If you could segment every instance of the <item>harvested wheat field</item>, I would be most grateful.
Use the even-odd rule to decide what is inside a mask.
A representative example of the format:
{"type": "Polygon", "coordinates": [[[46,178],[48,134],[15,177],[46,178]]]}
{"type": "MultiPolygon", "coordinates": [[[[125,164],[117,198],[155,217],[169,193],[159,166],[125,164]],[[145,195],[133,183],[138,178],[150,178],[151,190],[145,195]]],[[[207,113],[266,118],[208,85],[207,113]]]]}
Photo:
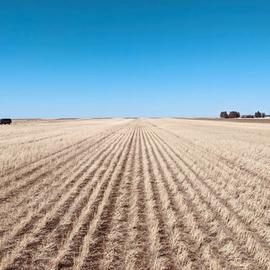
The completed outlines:
{"type": "Polygon", "coordinates": [[[270,124],[171,119],[97,119],[95,120],[19,121],[13,125],[0,127],[0,269],[270,269],[270,124]]]}

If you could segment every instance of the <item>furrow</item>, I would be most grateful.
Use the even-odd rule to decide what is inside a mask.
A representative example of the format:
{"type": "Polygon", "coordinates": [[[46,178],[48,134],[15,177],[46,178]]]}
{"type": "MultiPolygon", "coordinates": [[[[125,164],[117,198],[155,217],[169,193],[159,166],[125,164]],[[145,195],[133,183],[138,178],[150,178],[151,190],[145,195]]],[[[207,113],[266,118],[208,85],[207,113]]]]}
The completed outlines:
{"type": "Polygon", "coordinates": [[[172,158],[175,164],[186,176],[189,183],[188,183],[194,191],[201,199],[204,203],[208,205],[209,210],[212,210],[215,214],[215,218],[218,218],[222,224],[228,228],[227,232],[233,233],[232,239],[235,243],[236,239],[239,241],[235,244],[245,248],[245,252],[252,258],[256,260],[258,264],[260,264],[263,270],[269,262],[269,254],[268,247],[264,245],[257,240],[255,235],[249,231],[239,218],[237,214],[233,210],[226,206],[226,202],[224,200],[220,199],[216,192],[213,190],[211,188],[200,175],[195,172],[193,168],[182,159],[179,154],[175,153],[174,149],[166,142],[159,138],[157,134],[155,134],[160,143],[166,146],[165,148],[169,156],[174,154],[175,158],[172,158]],[[167,151],[169,150],[171,154],[167,151]]]}
{"type": "Polygon", "coordinates": [[[124,263],[125,269],[136,270],[146,270],[150,268],[149,257],[149,253],[148,249],[150,245],[149,231],[149,227],[147,225],[146,198],[146,193],[144,184],[143,173],[143,159],[142,154],[143,150],[142,141],[142,129],[140,126],[138,137],[139,135],[138,141],[136,146],[135,175],[133,181],[130,202],[130,210],[128,216],[129,225],[128,229],[128,233],[125,245],[125,259],[124,263]]]}
{"type": "MultiPolygon", "coordinates": [[[[111,176],[114,174],[118,167],[118,161],[122,160],[124,155],[127,151],[129,142],[131,137],[131,133],[127,134],[126,138],[123,142],[122,146],[118,148],[114,155],[109,157],[111,161],[109,167],[105,168],[105,172],[98,177],[94,181],[98,183],[94,190],[92,195],[89,199],[87,205],[80,216],[79,215],[77,222],[77,226],[72,227],[72,230],[57,253],[55,257],[51,262],[50,269],[57,269],[68,268],[74,266],[75,260],[80,254],[83,249],[83,245],[85,237],[89,234],[89,230],[94,228],[93,221],[97,214],[98,209],[104,198],[104,195],[110,183],[111,176]]],[[[88,241],[86,244],[90,244],[88,241]]]]}
{"type": "Polygon", "coordinates": [[[110,224],[106,224],[108,231],[105,235],[103,242],[104,247],[103,252],[102,259],[99,265],[99,269],[125,269],[124,261],[125,257],[124,256],[125,252],[124,248],[127,237],[128,231],[128,218],[131,205],[130,204],[132,184],[134,180],[135,176],[135,168],[134,168],[136,157],[136,150],[138,139],[138,127],[134,126],[135,133],[134,134],[134,145],[132,146],[131,155],[127,162],[126,170],[123,174],[123,179],[116,199],[114,213],[110,213],[112,215],[110,224]]]}
{"type": "Polygon", "coordinates": [[[125,179],[124,178],[126,174],[131,158],[131,154],[134,146],[135,132],[133,130],[132,136],[129,142],[128,149],[124,154],[119,162],[116,172],[112,176],[108,188],[106,189],[102,203],[98,207],[96,216],[93,220],[93,230],[90,229],[87,236],[84,239],[83,248],[81,254],[82,256],[77,259],[75,269],[102,269],[101,262],[104,250],[106,246],[106,240],[112,220],[113,216],[115,213],[117,197],[125,179]],[[87,249],[84,248],[87,246],[87,249]]]}
{"type": "MultiPolygon", "coordinates": [[[[33,173],[37,171],[45,165],[53,158],[55,158],[54,161],[57,157],[57,155],[59,155],[63,154],[67,151],[72,150],[72,148],[79,147],[92,137],[88,137],[75,143],[76,144],[69,145],[61,149],[39,159],[28,163],[25,163],[15,169],[11,169],[7,171],[0,175],[0,177],[9,177],[8,179],[13,176],[14,180],[19,180],[19,176],[24,177],[33,173]]],[[[1,183],[0,188],[5,187],[5,185],[10,182],[8,180],[6,181],[1,183]]]]}
{"type": "Polygon", "coordinates": [[[99,181],[95,181],[92,179],[99,179],[100,175],[106,170],[100,168],[106,168],[110,162],[110,158],[109,154],[112,152],[113,154],[118,145],[119,141],[115,141],[115,142],[112,146],[107,148],[108,151],[101,157],[96,160],[94,165],[94,169],[90,172],[84,177],[87,184],[83,188],[76,196],[74,200],[67,210],[67,211],[61,214],[61,220],[56,224],[49,230],[45,228],[36,238],[39,237],[40,241],[36,241],[33,243],[29,243],[30,247],[28,251],[21,253],[15,261],[14,265],[27,265],[31,268],[37,263],[40,265],[44,265],[45,269],[50,262],[47,258],[52,258],[57,251],[61,248],[61,246],[70,233],[70,232],[76,224],[75,221],[80,216],[89,200],[99,181]]]}
{"type": "MultiPolygon", "coordinates": [[[[221,167],[222,171],[226,170],[228,172],[235,172],[236,168],[240,175],[243,174],[243,175],[247,175],[250,179],[254,179],[254,189],[255,189],[261,185],[258,185],[258,181],[265,186],[268,190],[270,186],[269,177],[268,171],[264,170],[260,170],[260,172],[256,172],[253,170],[246,167],[245,168],[245,164],[239,163],[237,164],[238,160],[234,159],[232,160],[223,155],[221,151],[217,153],[212,151],[208,154],[214,155],[213,159],[218,161],[217,166],[220,164],[220,169],[221,167]],[[263,173],[267,172],[267,174],[263,173]]],[[[207,160],[208,160],[211,164],[212,160],[209,160],[205,154],[209,152],[209,150],[205,147],[200,144],[194,144],[191,140],[187,140],[186,138],[181,137],[175,133],[169,130],[167,130],[151,123],[151,125],[158,129],[166,134],[168,134],[177,139],[181,141],[181,145],[185,145],[186,147],[187,148],[198,153],[202,157],[207,160]]]]}
{"type": "Polygon", "coordinates": [[[249,227],[253,231],[257,233],[259,238],[264,240],[267,246],[270,244],[269,214],[266,210],[269,203],[267,197],[267,188],[263,188],[259,181],[253,185],[249,183],[243,186],[245,192],[241,192],[241,188],[239,186],[239,179],[245,178],[250,180],[249,175],[239,175],[232,171],[228,174],[224,172],[225,166],[222,167],[216,164],[211,166],[211,162],[207,161],[203,158],[198,157],[197,153],[188,152],[184,149],[180,149],[177,145],[174,149],[178,149],[181,151],[185,151],[185,158],[189,160],[192,165],[200,168],[200,173],[212,187],[240,217],[249,227]],[[215,178],[215,182],[209,179],[208,175],[213,175],[215,178]],[[254,192],[259,189],[261,193],[254,192]]]}
{"type": "Polygon", "coordinates": [[[113,160],[112,156],[115,155],[117,149],[121,147],[125,141],[122,140],[122,135],[120,140],[115,141],[113,148],[109,147],[107,152],[106,157],[102,164],[98,164],[95,171],[91,172],[91,175],[88,176],[89,180],[91,180],[84,190],[76,198],[76,202],[71,206],[66,215],[62,217],[61,221],[55,229],[47,235],[38,251],[33,254],[32,262],[35,266],[36,262],[40,265],[44,265],[44,267],[49,264],[52,259],[57,256],[54,254],[61,253],[62,248],[65,244],[67,238],[69,238],[76,225],[84,214],[91,200],[91,197],[99,183],[99,180],[110,166],[113,160]]]}
{"type": "MultiPolygon", "coordinates": [[[[27,163],[29,164],[24,164],[20,167],[16,168],[16,170],[11,170],[10,172],[6,172],[0,176],[8,179],[5,181],[1,181],[0,189],[2,188],[7,189],[7,187],[13,185],[13,183],[34,173],[38,171],[48,164],[55,162],[65,155],[67,152],[72,153],[73,148],[77,150],[81,147],[85,147],[85,143],[89,141],[93,145],[101,142],[105,140],[109,136],[110,136],[123,128],[125,126],[121,126],[114,129],[108,129],[110,130],[100,132],[100,134],[96,134],[90,137],[88,137],[73,144],[63,148],[40,159],[33,162],[27,163]],[[91,140],[95,140],[92,143],[91,140]]],[[[72,157],[76,157],[77,153],[72,157]]]]}
{"type": "MultiPolygon", "coordinates": [[[[91,160],[95,160],[96,154],[103,153],[99,150],[105,151],[107,147],[100,148],[99,144],[93,146],[92,155],[89,161],[89,153],[85,152],[83,156],[77,156],[75,160],[71,171],[71,164],[68,163],[63,166],[60,171],[54,171],[52,175],[49,175],[45,178],[44,178],[40,184],[31,188],[20,197],[20,196],[16,198],[15,203],[6,203],[6,205],[2,204],[2,213],[0,213],[2,220],[3,225],[1,229],[0,235],[1,237],[4,233],[7,226],[9,231],[13,223],[18,223],[20,219],[24,218],[29,212],[34,211],[39,208],[40,204],[44,199],[44,194],[48,194],[52,195],[52,192],[61,192],[65,186],[66,182],[70,179],[70,175],[75,174],[77,170],[82,168],[91,162],[91,160]],[[5,224],[5,220],[11,216],[12,214],[12,220],[10,220],[11,223],[5,224]],[[61,188],[58,190],[59,186],[61,188]]],[[[106,139],[106,144],[110,145],[115,139],[118,135],[115,134],[107,140],[106,139]]]]}
{"type": "Polygon", "coordinates": [[[149,146],[146,141],[145,136],[145,127],[143,130],[143,163],[142,161],[144,175],[143,176],[145,185],[146,195],[146,206],[148,219],[149,235],[150,233],[149,259],[150,269],[175,269],[175,267],[172,256],[173,256],[168,239],[168,235],[169,233],[165,223],[164,217],[164,213],[162,211],[160,194],[159,194],[155,177],[153,174],[153,168],[152,161],[149,156],[149,146]]]}
{"type": "MultiPolygon", "coordinates": [[[[226,208],[228,209],[228,212],[232,213],[235,218],[235,221],[241,224],[243,229],[247,231],[248,237],[253,237],[255,241],[265,249],[270,251],[269,244],[265,238],[265,232],[268,229],[262,229],[262,235],[259,230],[258,232],[255,228],[263,226],[257,223],[252,226],[252,220],[245,221],[245,213],[241,216],[238,212],[234,208],[229,202],[229,198],[221,194],[226,194],[226,192],[220,192],[220,189],[224,190],[224,186],[218,188],[219,181],[212,181],[203,171],[198,169],[198,166],[188,159],[186,155],[182,157],[178,156],[184,164],[186,166],[190,169],[193,174],[197,177],[199,176],[200,181],[208,190],[214,194],[216,199],[226,208]]],[[[171,146],[170,147],[174,152],[177,157],[177,154],[171,146]]],[[[158,137],[162,140],[160,136],[158,137]]],[[[164,144],[166,142],[163,140],[164,144]]],[[[246,211],[248,210],[243,210],[246,211]]]]}
{"type": "MultiPolygon", "coordinates": [[[[182,195],[173,192],[175,188],[174,179],[171,177],[167,162],[164,157],[151,133],[147,129],[145,135],[149,145],[150,155],[151,160],[153,160],[153,173],[156,179],[158,189],[161,195],[161,204],[163,213],[167,213],[165,219],[168,230],[168,236],[172,250],[176,260],[175,264],[184,269],[206,269],[205,263],[201,257],[200,258],[199,250],[202,244],[203,239],[205,239],[205,233],[201,231],[196,226],[196,230],[191,231],[190,220],[186,221],[186,215],[193,213],[187,211],[187,204],[183,204],[183,198],[181,206],[177,204],[180,203],[175,199],[182,195]],[[195,238],[191,238],[192,235],[196,236],[195,238]]],[[[213,264],[219,265],[217,258],[212,255],[213,264]]],[[[206,249],[209,248],[206,244],[206,249]]]]}
{"type": "MultiPolygon", "coordinates": [[[[226,167],[226,165],[233,169],[236,167],[241,171],[250,175],[256,178],[260,178],[268,182],[269,174],[269,173],[264,171],[256,172],[255,172],[247,167],[246,168],[246,164],[250,164],[250,160],[248,160],[246,156],[242,156],[240,160],[238,155],[236,155],[232,160],[232,157],[229,158],[220,151],[220,155],[216,155],[216,159],[218,159],[223,162],[226,167]]],[[[200,143],[195,144],[189,139],[181,137],[176,133],[172,131],[159,126],[150,122],[149,123],[150,125],[157,129],[173,136],[179,139],[185,144],[191,148],[195,148],[196,149],[200,148],[203,153],[208,151],[207,148],[200,143]]],[[[252,162],[256,162],[258,161],[253,159],[252,162]]],[[[211,154],[216,154],[213,152],[211,152],[211,154]]],[[[234,153],[229,153],[232,154],[234,153]]]]}
{"type": "MultiPolygon", "coordinates": [[[[201,269],[204,264],[206,269],[234,269],[234,265],[229,263],[224,255],[223,258],[216,246],[217,242],[211,236],[215,234],[214,227],[211,228],[209,225],[212,220],[207,218],[212,216],[206,211],[204,215],[201,213],[203,209],[200,203],[196,205],[193,194],[189,195],[185,187],[182,183],[186,181],[186,175],[183,175],[181,171],[174,167],[164,149],[152,138],[155,151],[153,154],[158,164],[158,169],[157,173],[161,178],[160,183],[163,183],[168,194],[167,199],[163,204],[172,207],[167,211],[170,215],[167,219],[174,221],[171,229],[174,234],[171,242],[175,244],[175,253],[179,255],[178,259],[182,258],[183,262],[178,262],[182,267],[187,266],[189,270],[188,260],[194,258],[194,264],[190,269],[201,269]],[[179,248],[183,255],[179,253],[179,248]]],[[[150,136],[153,137],[152,132],[150,136]]]]}
{"type": "MultiPolygon", "coordinates": [[[[15,235],[23,240],[17,243],[16,247],[13,247],[13,252],[12,252],[6,256],[4,262],[2,262],[2,265],[9,264],[15,259],[18,254],[20,254],[19,250],[23,250],[27,245],[31,245],[31,244],[35,239],[38,243],[43,232],[49,231],[53,228],[59,223],[61,215],[67,212],[70,207],[76,198],[76,197],[81,191],[89,182],[88,176],[92,173],[88,171],[91,166],[89,163],[89,166],[83,167],[81,172],[78,173],[75,178],[72,179],[72,183],[69,188],[69,189],[65,191],[64,196],[60,196],[59,198],[56,198],[56,203],[53,203],[53,208],[50,203],[47,210],[46,203],[40,212],[41,213],[36,215],[29,220],[27,224],[23,224],[23,230],[19,230],[20,233],[17,232],[15,235]],[[33,221],[35,223],[39,221],[36,226],[32,225],[33,221]]],[[[94,163],[94,170],[98,170],[102,164],[107,155],[106,152],[102,152],[99,158],[100,162],[98,164],[94,163]]],[[[107,153],[110,149],[109,147],[107,153]]]]}
{"type": "MultiPolygon", "coordinates": [[[[239,169],[234,166],[233,168],[224,162],[220,162],[220,155],[217,156],[212,152],[207,155],[204,154],[207,150],[198,150],[198,147],[192,147],[192,144],[183,145],[183,140],[180,145],[178,139],[178,143],[175,141],[176,148],[181,148],[181,150],[186,152],[186,156],[193,160],[194,163],[207,173],[211,174],[215,173],[217,181],[221,185],[220,190],[226,189],[230,195],[230,197],[226,199],[233,202],[236,197],[238,207],[240,203],[243,207],[237,210],[245,209],[245,215],[247,215],[247,211],[251,212],[248,215],[254,224],[254,230],[256,227],[258,232],[264,232],[263,238],[269,236],[269,225],[268,227],[269,219],[268,214],[266,210],[269,203],[268,195],[269,193],[266,183],[269,183],[264,179],[258,178],[258,176],[251,176],[255,179],[251,182],[251,178],[250,174],[245,174],[239,169]],[[240,190],[239,179],[243,179],[243,183],[242,188],[245,192],[240,193],[239,188],[240,190]],[[256,221],[255,217],[260,218],[261,224],[256,221]],[[249,179],[248,184],[245,179],[249,179]],[[196,153],[196,159],[193,157],[196,153]],[[262,202],[262,198],[266,199],[262,202]]],[[[174,140],[170,137],[171,144],[174,140]]],[[[268,242],[270,241],[269,237],[268,242]]]]}
{"type": "Polygon", "coordinates": [[[38,171],[34,170],[24,175],[15,178],[9,179],[11,184],[7,187],[3,187],[4,190],[0,193],[0,202],[2,203],[11,199],[17,197],[17,195],[31,187],[38,184],[46,175],[52,171],[51,164],[54,164],[55,170],[61,170],[62,166],[69,162],[72,162],[77,156],[82,154],[88,151],[90,146],[84,145],[81,150],[79,147],[76,151],[71,151],[62,156],[53,159],[48,162],[48,168],[44,165],[40,165],[39,169],[38,171]],[[11,183],[14,181],[15,182],[12,186],[11,183]]]}

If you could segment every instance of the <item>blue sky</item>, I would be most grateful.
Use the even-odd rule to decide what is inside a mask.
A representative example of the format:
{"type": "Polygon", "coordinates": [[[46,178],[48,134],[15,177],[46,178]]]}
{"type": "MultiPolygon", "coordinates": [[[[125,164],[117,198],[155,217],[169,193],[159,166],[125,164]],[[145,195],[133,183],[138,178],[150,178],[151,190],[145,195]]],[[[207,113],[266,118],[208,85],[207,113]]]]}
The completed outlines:
{"type": "Polygon", "coordinates": [[[117,0],[113,1],[47,0],[0,0],[0,117],[85,117],[108,116],[215,116],[222,110],[238,110],[244,113],[251,113],[259,109],[270,114],[270,1],[228,0],[183,1],[117,0]]]}

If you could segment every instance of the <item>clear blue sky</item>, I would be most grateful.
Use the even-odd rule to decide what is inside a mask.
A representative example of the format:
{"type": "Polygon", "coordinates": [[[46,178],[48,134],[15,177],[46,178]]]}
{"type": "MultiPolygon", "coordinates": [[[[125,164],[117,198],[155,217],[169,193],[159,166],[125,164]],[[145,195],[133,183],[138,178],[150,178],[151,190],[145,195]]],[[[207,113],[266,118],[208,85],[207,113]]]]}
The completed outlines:
{"type": "Polygon", "coordinates": [[[257,108],[270,114],[270,1],[228,0],[199,1],[119,0],[85,0],[0,0],[0,117],[79,117],[114,116],[214,116],[224,109],[235,109],[245,113],[253,113],[257,108]]]}

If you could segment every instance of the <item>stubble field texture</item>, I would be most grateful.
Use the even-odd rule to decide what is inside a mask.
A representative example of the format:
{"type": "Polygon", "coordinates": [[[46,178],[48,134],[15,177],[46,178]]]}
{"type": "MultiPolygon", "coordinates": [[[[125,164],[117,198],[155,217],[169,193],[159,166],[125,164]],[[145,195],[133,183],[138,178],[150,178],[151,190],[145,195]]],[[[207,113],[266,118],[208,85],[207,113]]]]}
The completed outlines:
{"type": "Polygon", "coordinates": [[[19,121],[10,126],[0,126],[0,269],[85,269],[264,269],[270,269],[270,125],[265,123],[224,122],[201,120],[169,119],[95,119],[87,120],[19,121]]]}

